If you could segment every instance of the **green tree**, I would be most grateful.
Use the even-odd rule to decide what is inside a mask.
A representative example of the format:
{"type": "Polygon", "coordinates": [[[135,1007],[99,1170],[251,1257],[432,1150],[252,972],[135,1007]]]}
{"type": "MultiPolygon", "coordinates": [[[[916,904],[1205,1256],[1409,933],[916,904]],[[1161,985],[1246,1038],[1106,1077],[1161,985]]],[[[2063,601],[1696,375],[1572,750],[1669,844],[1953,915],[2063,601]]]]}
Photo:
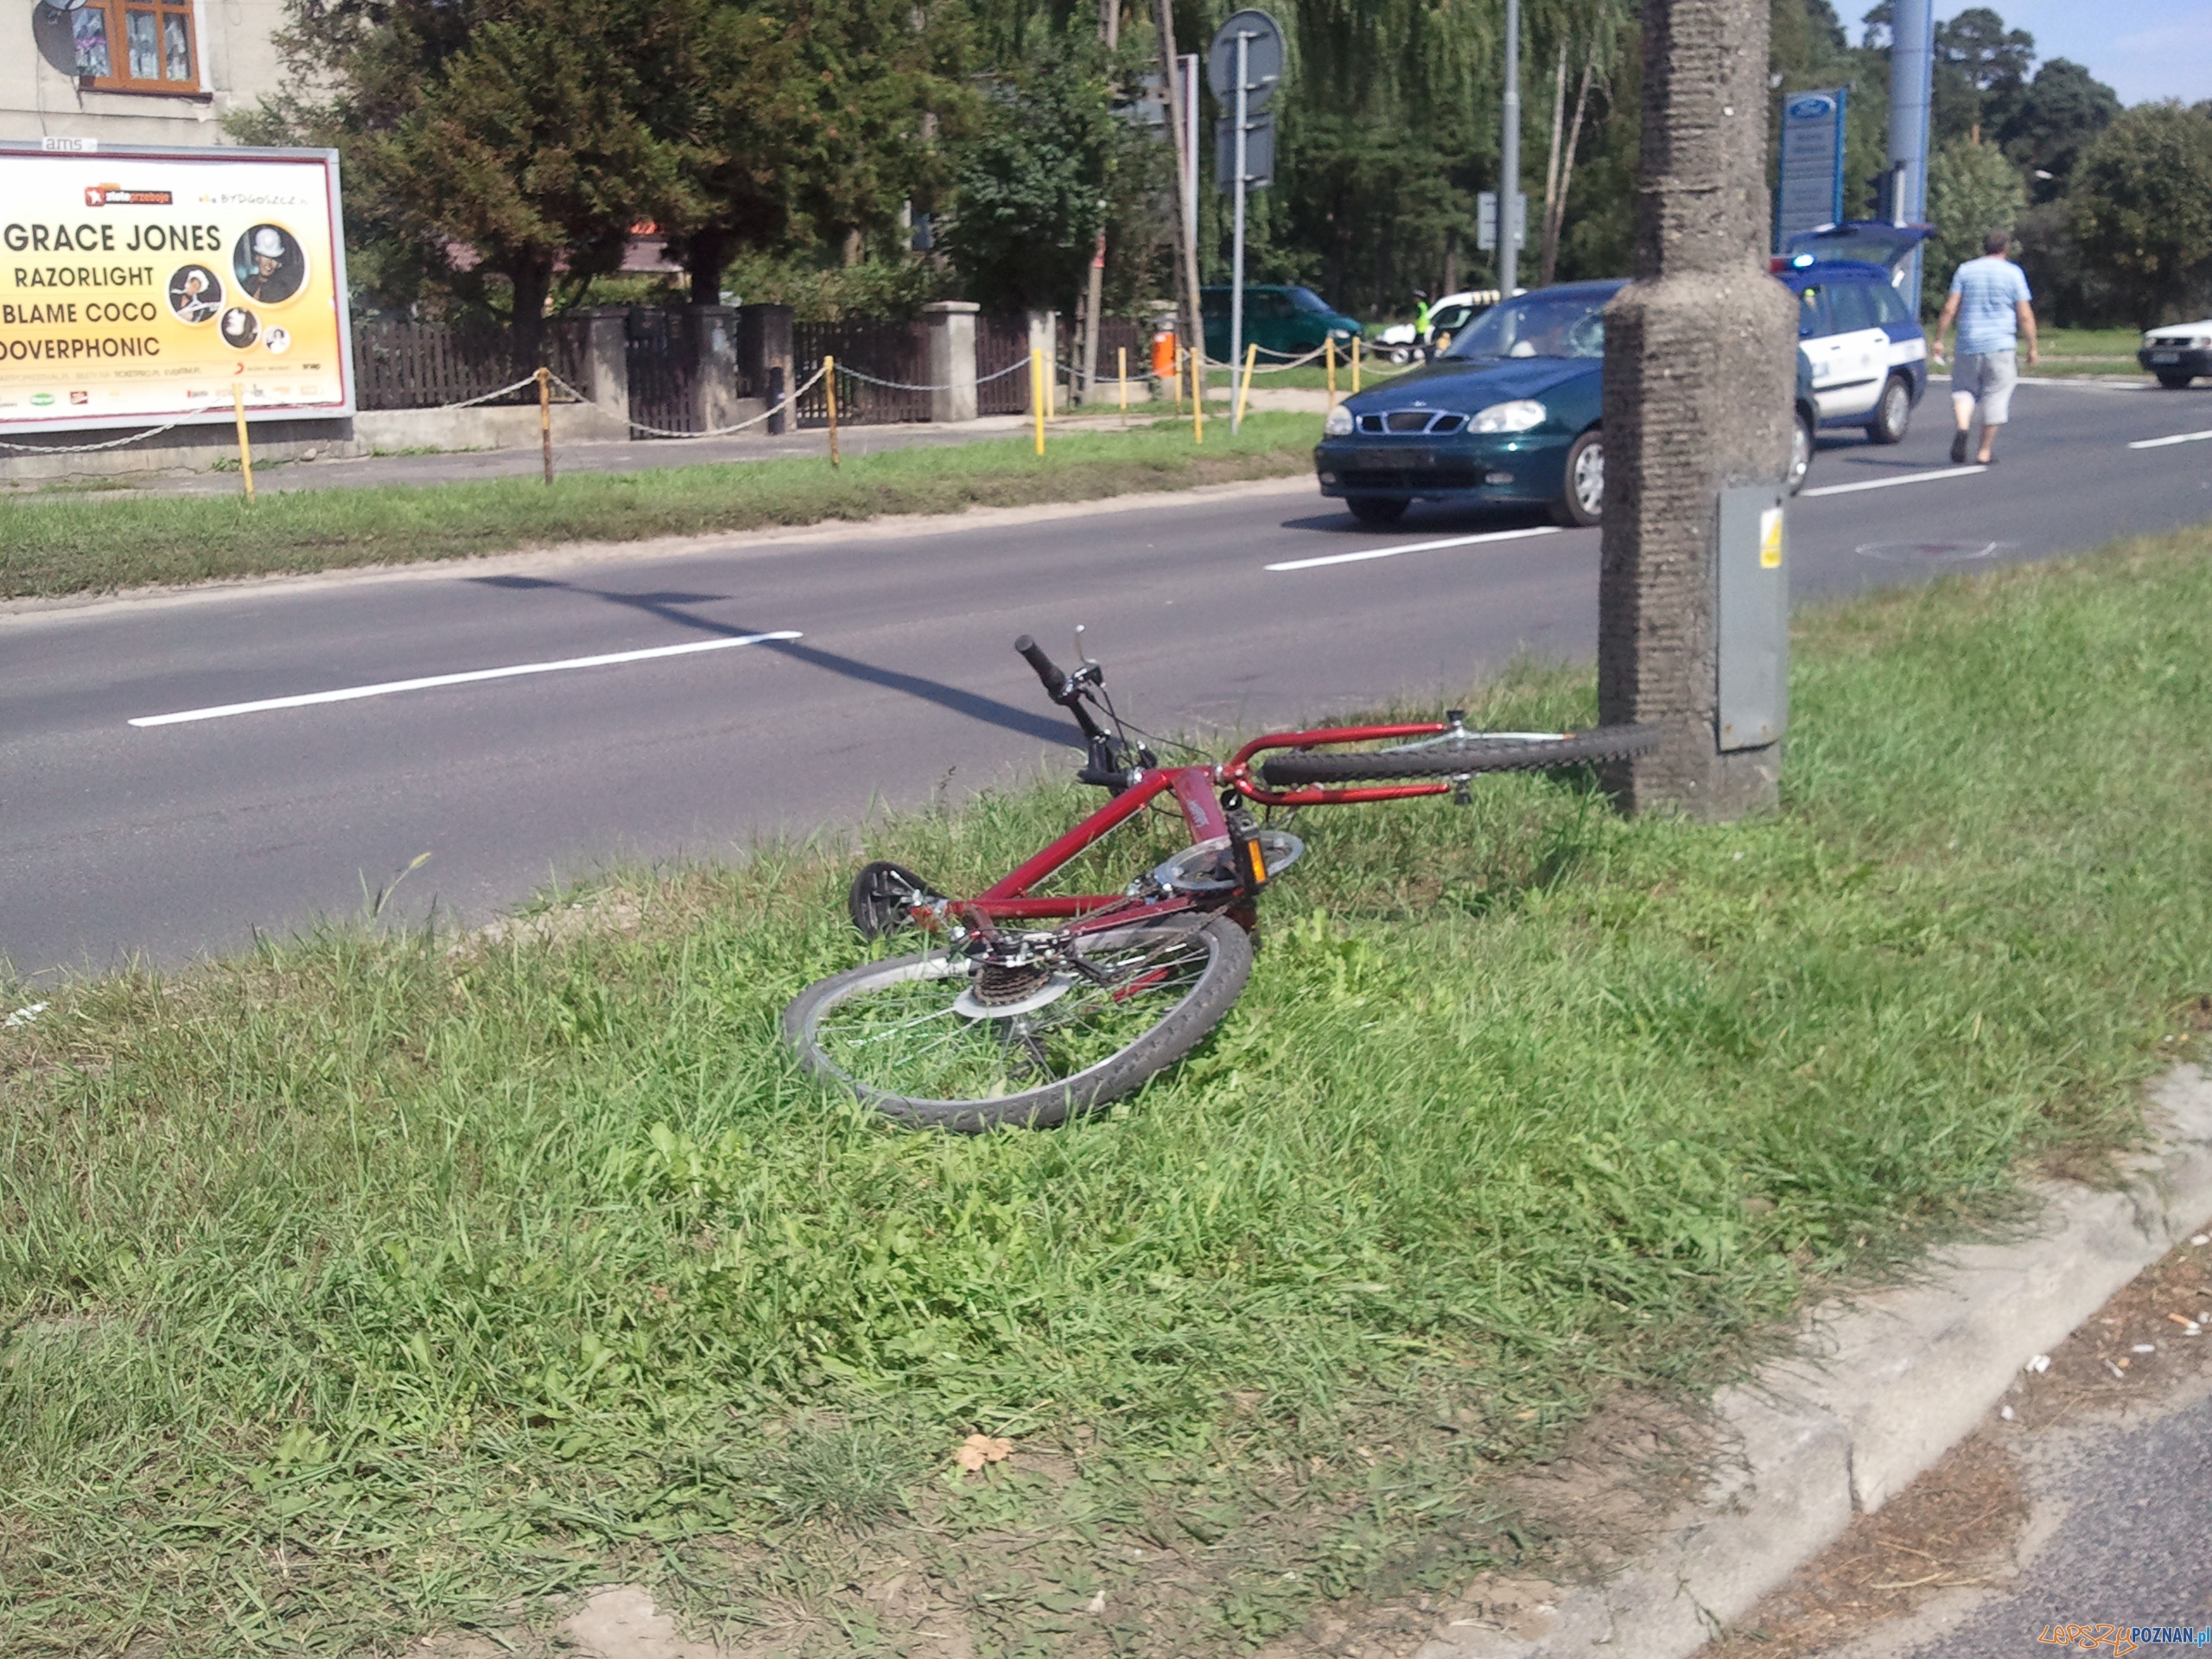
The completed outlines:
{"type": "Polygon", "coordinates": [[[1107,217],[1109,164],[1117,128],[1108,83],[1072,51],[1056,47],[992,89],[975,135],[953,156],[951,209],[943,240],[946,251],[969,288],[969,296],[992,312],[1049,308],[1069,309],[1107,217]]]}
{"type": "Polygon", "coordinates": [[[2189,108],[2171,101],[2127,109],[2099,136],[2076,168],[2068,195],[2075,238],[2085,257],[2103,268],[2127,312],[2138,324],[2151,325],[2197,309],[2212,282],[2212,103],[2189,108]]]}
{"type": "Polygon", "coordinates": [[[2008,29],[1995,10],[1974,6],[1937,25],[1935,34],[1931,121],[1933,142],[1938,146],[2000,125],[2018,102],[2035,56],[2033,36],[2024,30],[2008,29]]]}
{"type": "Polygon", "coordinates": [[[505,309],[530,353],[557,274],[578,284],[619,267],[632,222],[684,212],[677,140],[668,131],[671,89],[683,84],[690,0],[291,0],[289,29],[279,39],[297,78],[296,89],[257,112],[260,130],[326,139],[342,150],[353,203],[366,207],[366,220],[410,251],[385,264],[452,276],[454,288],[505,309]],[[481,284],[486,270],[505,279],[505,295],[481,284]]]}
{"type": "Polygon", "coordinates": [[[909,0],[708,0],[698,7],[680,117],[686,209],[674,225],[696,304],[715,302],[725,264],[735,252],[779,253],[799,248],[850,249],[888,231],[904,201],[930,202],[944,186],[938,134],[957,125],[969,100],[957,77],[964,55],[963,22],[950,7],[917,7],[909,0]]]}
{"type": "Polygon", "coordinates": [[[2084,148],[2120,113],[2120,102],[2113,89],[2094,79],[2084,67],[2063,59],[2045,60],[1996,136],[2008,155],[2031,175],[2031,194],[2038,203],[2061,196],[2084,148]]]}
{"type": "Polygon", "coordinates": [[[1955,268],[1965,260],[1981,256],[1983,239],[1990,231],[2012,232],[2027,209],[2026,192],[2018,168],[1994,143],[1976,143],[1968,139],[1945,145],[1931,159],[1929,172],[1929,219],[1935,227],[1923,259],[1923,308],[1940,309],[1955,268]]]}

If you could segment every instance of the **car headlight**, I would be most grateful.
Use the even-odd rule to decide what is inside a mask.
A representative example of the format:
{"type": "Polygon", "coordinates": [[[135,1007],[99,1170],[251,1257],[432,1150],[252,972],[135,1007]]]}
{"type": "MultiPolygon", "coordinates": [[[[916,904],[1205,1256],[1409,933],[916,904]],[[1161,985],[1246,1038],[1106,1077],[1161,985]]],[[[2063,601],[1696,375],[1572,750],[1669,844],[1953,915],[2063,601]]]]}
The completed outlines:
{"type": "Polygon", "coordinates": [[[1324,433],[1325,436],[1342,436],[1351,435],[1355,428],[1353,416],[1347,407],[1340,404],[1330,410],[1325,418],[1324,433]]]}
{"type": "Polygon", "coordinates": [[[1531,399],[1520,399],[1491,405],[1478,412],[1469,423],[1467,430],[1473,433],[1500,433],[1525,431],[1542,424],[1547,418],[1547,411],[1540,402],[1531,399]]]}

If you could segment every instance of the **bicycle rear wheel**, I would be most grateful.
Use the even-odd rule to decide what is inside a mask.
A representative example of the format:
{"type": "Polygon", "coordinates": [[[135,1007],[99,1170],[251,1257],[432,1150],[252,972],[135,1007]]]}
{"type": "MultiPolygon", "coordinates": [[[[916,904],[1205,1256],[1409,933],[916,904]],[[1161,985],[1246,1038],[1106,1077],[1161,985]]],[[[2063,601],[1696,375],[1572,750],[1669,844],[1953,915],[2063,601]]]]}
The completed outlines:
{"type": "Polygon", "coordinates": [[[1262,781],[1274,787],[1338,784],[1354,781],[1445,779],[1503,771],[1550,769],[1642,753],[1657,746],[1662,729],[1655,725],[1605,727],[1573,734],[1450,733],[1416,743],[1366,751],[1300,750],[1281,753],[1263,762],[1262,781]]]}
{"type": "Polygon", "coordinates": [[[785,1010],[783,1030],[806,1069],[899,1121],[971,1134],[1000,1125],[1050,1127],[1125,1095],[1192,1049],[1225,1016],[1249,976],[1252,947],[1243,930],[1223,917],[1182,914],[1101,931],[1081,939],[1083,957],[1111,982],[1103,985],[1070,967],[1055,967],[1036,990],[1007,1007],[992,1007],[977,998],[975,965],[939,950],[868,963],[809,986],[785,1010]]]}

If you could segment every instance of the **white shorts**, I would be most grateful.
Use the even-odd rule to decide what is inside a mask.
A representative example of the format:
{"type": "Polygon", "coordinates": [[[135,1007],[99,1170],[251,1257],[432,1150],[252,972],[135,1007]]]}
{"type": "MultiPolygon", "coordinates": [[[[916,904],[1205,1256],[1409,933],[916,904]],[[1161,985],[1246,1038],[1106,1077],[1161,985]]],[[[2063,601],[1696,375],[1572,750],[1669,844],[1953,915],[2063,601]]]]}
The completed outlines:
{"type": "Polygon", "coordinates": [[[1971,398],[1978,404],[1980,421],[1986,426],[2002,425],[2008,421],[2010,402],[2018,377],[2016,349],[1996,352],[1958,355],[1954,361],[1951,385],[1953,399],[1971,398]]]}

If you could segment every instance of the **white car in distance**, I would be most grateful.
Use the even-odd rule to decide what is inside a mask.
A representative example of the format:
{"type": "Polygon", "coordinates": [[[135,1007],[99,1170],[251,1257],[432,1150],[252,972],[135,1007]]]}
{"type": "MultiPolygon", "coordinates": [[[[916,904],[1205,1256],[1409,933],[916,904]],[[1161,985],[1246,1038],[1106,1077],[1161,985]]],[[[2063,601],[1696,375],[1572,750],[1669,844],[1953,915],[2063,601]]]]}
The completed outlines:
{"type": "Polygon", "coordinates": [[[2194,322],[2166,326],[2145,331],[2137,359],[2143,368],[2156,376],[2161,385],[2170,390],[2185,389],[2196,377],[2212,377],[2212,317],[2194,322]]]}
{"type": "MultiPolygon", "coordinates": [[[[1496,290],[1471,290],[1446,295],[1430,306],[1430,336],[1440,350],[1478,315],[1497,302],[1501,295],[1496,290]]],[[[1373,336],[1372,350],[1392,364],[1405,364],[1419,355],[1421,344],[1412,321],[1393,325],[1373,336]]]]}

